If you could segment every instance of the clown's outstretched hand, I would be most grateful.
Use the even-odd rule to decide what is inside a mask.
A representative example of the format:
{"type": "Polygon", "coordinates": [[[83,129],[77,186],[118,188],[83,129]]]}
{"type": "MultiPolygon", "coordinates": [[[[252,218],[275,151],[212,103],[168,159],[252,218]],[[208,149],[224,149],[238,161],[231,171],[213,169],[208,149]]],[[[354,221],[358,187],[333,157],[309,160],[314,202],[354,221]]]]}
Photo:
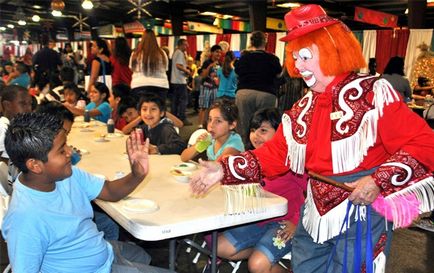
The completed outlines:
{"type": "Polygon", "coordinates": [[[197,195],[201,195],[207,193],[210,188],[215,184],[219,182],[223,177],[223,170],[222,166],[218,163],[213,161],[209,161],[199,160],[200,166],[201,164],[202,169],[193,176],[192,177],[190,183],[190,187],[193,194],[197,195]]]}

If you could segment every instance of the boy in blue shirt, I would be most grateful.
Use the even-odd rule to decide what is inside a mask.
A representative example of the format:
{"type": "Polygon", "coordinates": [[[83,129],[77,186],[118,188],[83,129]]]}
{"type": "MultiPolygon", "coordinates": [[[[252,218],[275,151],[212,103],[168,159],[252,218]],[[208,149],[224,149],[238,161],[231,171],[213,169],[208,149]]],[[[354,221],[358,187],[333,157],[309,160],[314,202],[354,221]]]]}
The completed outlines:
{"type": "Polygon", "coordinates": [[[92,220],[93,214],[90,201],[96,198],[108,201],[117,201],[125,197],[136,188],[149,172],[148,153],[149,141],[141,142],[141,132],[133,132],[127,142],[127,151],[131,167],[131,173],[120,179],[113,181],[105,181],[71,165],[71,149],[66,143],[66,134],[62,120],[55,116],[41,113],[28,113],[17,116],[13,119],[6,134],[5,145],[11,160],[22,172],[14,183],[14,189],[9,208],[3,222],[2,231],[7,244],[10,261],[14,273],[61,272],[92,272],[105,273],[114,272],[118,273],[137,272],[157,273],[170,271],[149,266],[150,258],[140,247],[115,241],[106,242],[103,238],[103,233],[99,232],[92,220]]]}

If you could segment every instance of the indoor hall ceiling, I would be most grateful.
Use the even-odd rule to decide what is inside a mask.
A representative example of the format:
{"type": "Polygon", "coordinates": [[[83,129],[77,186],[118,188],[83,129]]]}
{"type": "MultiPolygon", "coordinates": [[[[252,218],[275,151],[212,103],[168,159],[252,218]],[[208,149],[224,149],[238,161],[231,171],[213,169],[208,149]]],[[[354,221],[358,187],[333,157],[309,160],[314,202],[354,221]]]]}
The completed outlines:
{"type": "MultiPolygon", "coordinates": [[[[138,2],[139,0],[92,0],[94,7],[90,12],[81,7],[82,0],[64,0],[65,6],[62,17],[52,17],[51,12],[51,0],[30,1],[26,0],[0,0],[0,27],[12,22],[16,27],[16,31],[39,34],[45,29],[55,30],[79,30],[78,25],[74,26],[81,13],[83,18],[88,17],[85,22],[92,27],[96,27],[111,24],[118,26],[136,20],[138,15],[137,11],[129,13],[134,7],[130,2],[138,2]],[[17,12],[21,8],[26,18],[27,26],[17,26],[17,12]],[[42,18],[39,23],[32,22],[31,17],[36,14],[42,18]]],[[[200,15],[206,11],[236,16],[241,20],[249,21],[249,2],[254,1],[232,0],[156,0],[150,1],[142,0],[141,4],[149,2],[144,8],[155,18],[163,19],[156,22],[162,24],[164,20],[171,19],[173,14],[180,16],[186,21],[194,21],[212,25],[215,18],[211,16],[200,15]]],[[[354,21],[354,10],[356,6],[393,14],[398,16],[398,26],[407,27],[407,15],[403,13],[408,7],[408,1],[401,0],[367,1],[337,0],[324,0],[320,1],[300,0],[299,4],[319,4],[324,7],[330,16],[340,18],[353,30],[368,29],[378,29],[378,26],[358,22],[354,21]]],[[[262,0],[267,2],[266,16],[283,20],[284,14],[291,9],[278,7],[277,4],[288,2],[281,0],[262,0]]],[[[431,29],[434,25],[434,7],[427,7],[425,17],[425,27],[431,29]]],[[[142,12],[140,17],[145,18],[149,17],[146,13],[142,12]]],[[[83,30],[90,30],[86,25],[82,25],[83,30]]],[[[6,32],[12,32],[8,28],[6,32]]]]}

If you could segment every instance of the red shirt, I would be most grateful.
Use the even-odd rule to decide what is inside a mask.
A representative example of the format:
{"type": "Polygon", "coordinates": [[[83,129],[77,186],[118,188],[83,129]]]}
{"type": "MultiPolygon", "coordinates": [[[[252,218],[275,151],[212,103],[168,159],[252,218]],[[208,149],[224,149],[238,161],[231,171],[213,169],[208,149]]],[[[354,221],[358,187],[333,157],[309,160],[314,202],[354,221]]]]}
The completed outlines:
{"type": "Polygon", "coordinates": [[[128,65],[123,65],[118,62],[120,61],[112,56],[111,55],[110,59],[112,66],[112,75],[111,73],[112,81],[112,86],[123,83],[129,86],[131,85],[132,77],[132,72],[128,65]]]}

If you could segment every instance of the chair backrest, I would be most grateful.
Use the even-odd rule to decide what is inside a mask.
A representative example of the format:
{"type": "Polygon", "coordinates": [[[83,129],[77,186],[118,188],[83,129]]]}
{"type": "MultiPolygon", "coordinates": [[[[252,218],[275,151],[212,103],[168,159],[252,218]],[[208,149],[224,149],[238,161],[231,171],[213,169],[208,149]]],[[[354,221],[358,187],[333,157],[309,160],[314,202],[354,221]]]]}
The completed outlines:
{"type": "Polygon", "coordinates": [[[9,188],[8,181],[8,166],[5,162],[0,162],[0,228],[5,215],[9,206],[10,196],[7,189],[9,188]]]}
{"type": "Polygon", "coordinates": [[[194,131],[190,137],[188,142],[188,146],[191,146],[195,144],[198,137],[203,134],[207,132],[207,130],[205,129],[199,129],[195,131],[194,131]]]}

